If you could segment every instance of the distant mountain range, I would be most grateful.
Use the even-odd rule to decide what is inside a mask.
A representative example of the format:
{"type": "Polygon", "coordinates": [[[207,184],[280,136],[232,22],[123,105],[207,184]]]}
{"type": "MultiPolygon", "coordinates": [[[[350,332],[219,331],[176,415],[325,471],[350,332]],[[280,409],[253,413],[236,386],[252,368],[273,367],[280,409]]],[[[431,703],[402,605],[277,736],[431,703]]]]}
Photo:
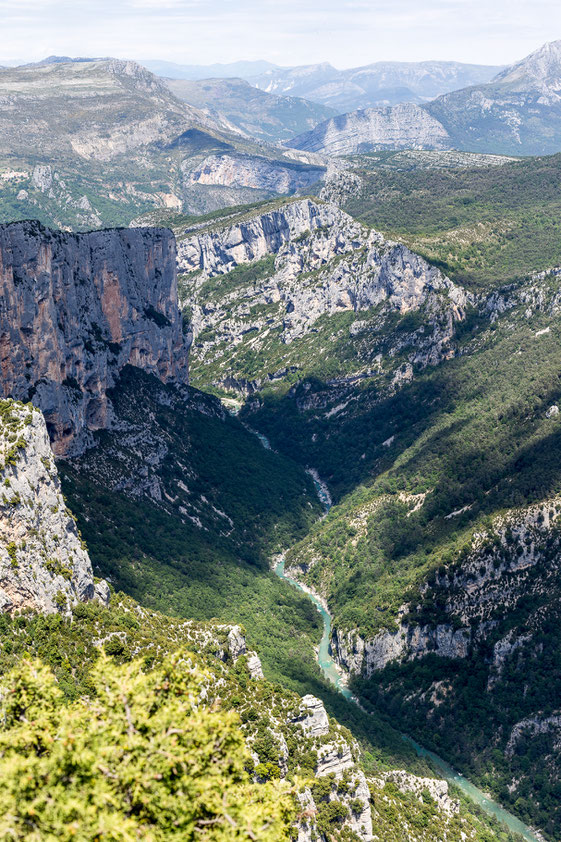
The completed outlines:
{"type": "Polygon", "coordinates": [[[60,60],[53,58],[35,65],[0,70],[0,86],[3,102],[0,112],[0,219],[38,218],[44,223],[67,228],[102,227],[113,224],[126,225],[140,213],[166,206],[180,212],[205,212],[226,206],[309,189],[323,175],[324,169],[304,154],[272,146],[245,136],[223,116],[210,116],[176,97],[161,79],[136,63],[117,60],[60,60]]]}
{"type": "Polygon", "coordinates": [[[230,124],[248,136],[273,143],[281,142],[289,139],[295,135],[309,130],[335,114],[334,110],[322,105],[297,97],[277,96],[253,87],[246,81],[240,78],[210,78],[203,80],[195,81],[184,79],[167,79],[166,83],[172,92],[180,99],[204,111],[217,120],[227,119],[230,124]]]}
{"type": "Polygon", "coordinates": [[[298,149],[336,155],[394,148],[454,149],[513,155],[541,155],[555,153],[561,149],[561,40],[545,45],[521,61],[504,69],[487,83],[471,85],[442,95],[430,102],[415,106],[358,110],[332,118],[291,141],[290,145],[298,149]]]}
{"type": "Polygon", "coordinates": [[[169,78],[178,79],[196,80],[214,78],[248,78],[259,75],[271,70],[279,70],[278,66],[270,62],[262,60],[252,61],[239,61],[231,63],[216,63],[208,65],[185,65],[162,60],[142,60],[138,62],[157,75],[169,78]]]}
{"type": "Polygon", "coordinates": [[[391,105],[403,102],[421,103],[456,89],[490,81],[503,67],[440,61],[410,62],[378,62],[362,67],[340,70],[327,63],[290,67],[281,67],[265,61],[240,62],[202,66],[175,64],[171,62],[152,60],[140,62],[157,75],[172,79],[200,80],[214,78],[241,78],[263,91],[280,96],[300,97],[332,109],[339,113],[380,105],[391,105]]]}
{"type": "Polygon", "coordinates": [[[258,76],[251,78],[250,82],[261,89],[271,93],[303,97],[330,107],[341,113],[381,105],[392,105],[404,102],[422,103],[456,89],[487,82],[500,71],[502,67],[465,64],[455,62],[426,61],[422,62],[377,62],[366,66],[339,71],[328,63],[291,68],[280,68],[270,69],[258,76]]]}

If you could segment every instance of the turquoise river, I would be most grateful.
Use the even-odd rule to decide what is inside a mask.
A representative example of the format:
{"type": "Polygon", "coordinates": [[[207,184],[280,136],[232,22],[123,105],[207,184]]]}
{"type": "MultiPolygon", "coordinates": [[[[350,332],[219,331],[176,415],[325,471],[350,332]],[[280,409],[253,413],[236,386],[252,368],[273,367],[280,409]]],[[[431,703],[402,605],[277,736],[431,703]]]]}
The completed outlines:
{"type": "MultiPolygon", "coordinates": [[[[431,760],[434,767],[442,777],[459,788],[469,798],[478,805],[488,814],[493,816],[528,842],[544,842],[541,838],[528,826],[486,795],[444,760],[430,750],[426,749],[404,734],[403,739],[410,743],[419,755],[431,760]]],[[[350,703],[359,703],[345,684],[332,656],[330,644],[331,634],[331,617],[319,598],[285,573],[285,561],[283,557],[275,568],[276,575],[305,593],[314,604],[321,615],[323,623],[323,632],[317,656],[319,666],[323,674],[350,703]]],[[[312,469],[307,469],[313,480],[318,496],[326,514],[331,506],[331,498],[326,485],[320,479],[316,471],[312,469]]],[[[271,449],[271,444],[265,435],[249,427],[247,428],[257,436],[266,449],[271,449]]]]}
{"type": "MultiPolygon", "coordinates": [[[[430,759],[438,772],[443,778],[459,787],[463,793],[490,815],[494,816],[512,831],[517,833],[528,842],[543,842],[532,829],[487,796],[462,775],[456,771],[444,760],[434,753],[424,748],[409,737],[403,735],[404,739],[411,744],[419,755],[430,759]]],[[[331,654],[330,642],[331,634],[331,617],[318,597],[310,593],[297,582],[285,574],[285,562],[283,558],[274,569],[277,575],[306,594],[320,612],[323,622],[323,633],[318,652],[318,663],[324,675],[349,702],[357,703],[358,701],[345,684],[331,654]]]]}

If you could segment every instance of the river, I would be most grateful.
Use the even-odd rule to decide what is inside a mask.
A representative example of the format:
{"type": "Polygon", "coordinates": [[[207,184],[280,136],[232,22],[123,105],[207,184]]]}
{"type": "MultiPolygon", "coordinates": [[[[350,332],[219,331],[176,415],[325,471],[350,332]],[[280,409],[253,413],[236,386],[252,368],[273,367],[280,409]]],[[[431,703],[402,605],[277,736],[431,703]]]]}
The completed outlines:
{"type": "MultiPolygon", "coordinates": [[[[493,816],[528,842],[543,842],[542,838],[520,820],[487,796],[461,774],[457,772],[444,760],[434,753],[424,748],[407,735],[402,737],[414,748],[418,755],[430,759],[443,778],[459,787],[464,794],[483,809],[488,815],[493,816]]],[[[332,618],[320,598],[285,573],[285,560],[283,556],[275,568],[276,575],[305,593],[314,604],[321,615],[323,623],[323,632],[317,656],[319,666],[323,674],[349,702],[358,703],[358,699],[350,691],[341,672],[338,668],[331,654],[331,628],[332,618]]],[[[327,487],[321,481],[315,471],[310,470],[318,495],[326,512],[330,509],[331,501],[327,487]]]]}

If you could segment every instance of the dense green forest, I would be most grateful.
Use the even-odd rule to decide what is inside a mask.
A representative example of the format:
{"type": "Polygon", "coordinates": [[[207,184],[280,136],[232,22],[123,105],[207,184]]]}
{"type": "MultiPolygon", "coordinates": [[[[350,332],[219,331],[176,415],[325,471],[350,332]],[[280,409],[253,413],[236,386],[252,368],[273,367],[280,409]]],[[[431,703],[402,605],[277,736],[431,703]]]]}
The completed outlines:
{"type": "Polygon", "coordinates": [[[414,250],[442,268],[453,280],[475,291],[486,290],[533,272],[561,264],[561,207],[558,188],[561,177],[561,154],[548,157],[527,159],[489,168],[459,169],[419,169],[405,171],[368,165],[368,158],[357,159],[357,170],[365,183],[359,195],[351,198],[345,204],[346,211],[385,234],[405,242],[414,250]]]}

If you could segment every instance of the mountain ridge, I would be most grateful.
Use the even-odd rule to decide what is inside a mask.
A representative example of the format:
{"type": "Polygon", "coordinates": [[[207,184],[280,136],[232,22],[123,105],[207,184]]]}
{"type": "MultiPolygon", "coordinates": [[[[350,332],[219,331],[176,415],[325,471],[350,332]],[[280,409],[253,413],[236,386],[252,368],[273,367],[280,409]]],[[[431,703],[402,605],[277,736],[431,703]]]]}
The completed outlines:
{"type": "Polygon", "coordinates": [[[427,114],[434,122],[432,131],[420,148],[434,149],[437,137],[441,138],[442,148],[507,155],[544,155],[558,152],[561,146],[561,42],[550,42],[510,67],[503,70],[487,83],[452,91],[419,105],[415,116],[412,120],[397,106],[390,108],[389,115],[395,126],[372,136],[371,124],[376,119],[380,121],[385,112],[378,108],[370,112],[368,123],[360,111],[349,113],[339,129],[335,118],[288,142],[296,147],[329,153],[330,146],[336,150],[333,154],[350,154],[383,148],[404,148],[409,141],[411,129],[419,134],[427,114]]]}

